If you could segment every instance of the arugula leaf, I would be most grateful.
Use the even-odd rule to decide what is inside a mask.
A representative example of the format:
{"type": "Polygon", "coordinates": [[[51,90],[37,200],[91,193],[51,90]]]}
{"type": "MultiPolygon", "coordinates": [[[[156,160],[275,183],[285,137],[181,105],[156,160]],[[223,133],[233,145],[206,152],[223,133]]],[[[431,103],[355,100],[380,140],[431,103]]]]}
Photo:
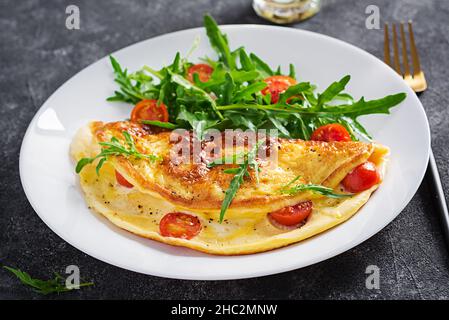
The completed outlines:
{"type": "Polygon", "coordinates": [[[354,99],[350,94],[346,93],[340,93],[336,95],[333,100],[336,101],[340,100],[342,101],[346,101],[351,104],[354,102],[354,99]]]}
{"type": "MultiPolygon", "coordinates": [[[[279,130],[282,136],[286,137],[290,137],[290,133],[288,129],[284,126],[283,122],[280,117],[277,117],[275,113],[271,111],[266,111],[267,115],[268,118],[275,128],[279,130]]],[[[285,123],[285,118],[284,121],[285,123]]]]}
{"type": "Polygon", "coordinates": [[[176,124],[175,124],[168,122],[163,122],[155,120],[140,120],[140,123],[144,124],[151,125],[172,130],[178,128],[180,127],[176,124]]]}
{"type": "Polygon", "coordinates": [[[295,85],[291,86],[283,93],[280,96],[278,104],[282,105],[286,103],[288,99],[307,91],[310,91],[312,87],[309,82],[302,82],[295,85]]]}
{"type": "MultiPolygon", "coordinates": [[[[240,164],[238,168],[234,168],[225,170],[224,173],[234,174],[229,186],[225,193],[220,212],[220,217],[219,221],[221,224],[228,209],[241,185],[244,181],[245,176],[249,175],[249,168],[254,169],[257,183],[259,183],[259,166],[256,157],[258,150],[260,146],[264,141],[259,141],[249,152],[241,154],[234,155],[236,160],[239,156],[243,156],[244,160],[243,164],[240,164]]],[[[218,165],[213,162],[208,165],[211,166],[218,165]]]]}
{"type": "Polygon", "coordinates": [[[298,180],[301,176],[298,176],[290,182],[288,184],[281,188],[281,193],[285,194],[292,195],[305,191],[311,191],[325,196],[331,198],[341,198],[350,197],[354,194],[343,194],[335,193],[332,188],[329,188],[321,185],[313,184],[298,184],[292,187],[289,187],[298,180]]]}
{"type": "Polygon", "coordinates": [[[223,89],[222,98],[221,100],[223,104],[229,104],[232,102],[233,94],[234,90],[236,86],[232,77],[230,73],[228,72],[225,77],[225,84],[224,82],[223,89]]]}
{"type": "Polygon", "coordinates": [[[242,47],[239,51],[239,55],[240,63],[242,67],[243,70],[247,71],[251,71],[255,70],[256,67],[255,66],[243,48],[242,47]]]}
{"type": "Polygon", "coordinates": [[[137,73],[132,75],[128,75],[127,69],[122,69],[120,65],[116,59],[112,56],[110,56],[110,61],[114,71],[115,77],[115,82],[119,84],[120,88],[120,91],[115,91],[115,95],[108,98],[107,97],[107,101],[122,101],[132,103],[134,104],[143,99],[153,98],[152,97],[151,91],[152,87],[147,85],[152,82],[152,78],[147,76],[145,78],[141,73],[137,73]],[[135,83],[131,82],[134,81],[135,83]]]}
{"type": "Polygon", "coordinates": [[[264,120],[265,116],[263,113],[255,112],[250,112],[253,110],[249,110],[243,113],[238,111],[227,111],[224,116],[229,120],[226,124],[227,127],[232,127],[238,129],[249,129],[255,131],[261,126],[267,122],[264,120]]]}
{"type": "Polygon", "coordinates": [[[112,137],[109,142],[99,142],[99,144],[102,148],[100,153],[94,157],[90,158],[83,158],[78,161],[75,171],[79,174],[84,167],[89,164],[100,158],[100,160],[96,166],[96,170],[97,176],[101,168],[104,163],[110,155],[116,156],[121,155],[127,157],[133,157],[136,159],[148,159],[153,162],[153,161],[160,160],[160,157],[152,155],[147,154],[143,154],[137,151],[133,139],[127,131],[123,131],[122,133],[125,139],[126,145],[123,145],[116,137],[112,137]]]}
{"type": "Polygon", "coordinates": [[[223,170],[224,173],[229,174],[238,174],[240,172],[240,168],[229,168],[231,169],[227,169],[223,170]]]}
{"type": "Polygon", "coordinates": [[[226,81],[226,74],[229,73],[232,77],[234,82],[240,84],[247,82],[255,81],[260,75],[258,71],[253,70],[249,71],[239,70],[226,71],[218,67],[212,75],[211,79],[207,82],[203,83],[199,83],[197,86],[204,90],[210,89],[211,90],[215,89],[218,86],[222,84],[226,81]]]}
{"type": "Polygon", "coordinates": [[[222,34],[215,20],[209,15],[204,15],[204,25],[211,45],[215,50],[221,59],[225,64],[231,70],[235,68],[235,62],[231,54],[226,36],[222,34]]]}
{"type": "Polygon", "coordinates": [[[362,115],[373,114],[390,114],[389,109],[395,106],[403,101],[406,97],[406,93],[397,93],[399,94],[389,95],[380,99],[366,101],[363,97],[355,103],[346,105],[341,105],[329,107],[326,107],[324,112],[330,114],[338,114],[353,117],[357,117],[362,115]]]}
{"type": "Polygon", "coordinates": [[[274,75],[274,73],[273,71],[266,62],[265,62],[256,55],[253,52],[252,54],[251,52],[250,57],[253,63],[256,67],[256,69],[263,73],[263,77],[265,78],[274,75]]]}
{"type": "Polygon", "coordinates": [[[237,91],[233,98],[233,103],[239,102],[246,99],[248,100],[252,100],[253,99],[252,95],[257,93],[266,88],[268,83],[264,82],[256,82],[254,83],[242,88],[241,90],[237,91]]]}
{"type": "Polygon", "coordinates": [[[243,182],[245,176],[247,172],[247,166],[240,166],[239,168],[232,170],[227,170],[225,173],[235,174],[231,181],[229,186],[225,193],[225,196],[221,206],[219,222],[220,224],[223,221],[225,214],[233,200],[238,190],[243,182]]]}
{"type": "Polygon", "coordinates": [[[294,65],[290,63],[289,66],[289,77],[294,78],[292,79],[296,79],[296,72],[295,67],[294,65]]]}
{"type": "Polygon", "coordinates": [[[356,133],[367,140],[370,141],[372,140],[372,137],[366,130],[357,120],[356,118],[344,117],[340,119],[343,120],[338,122],[343,125],[347,128],[350,133],[352,137],[355,137],[355,133],[356,133]]]}
{"type": "MultiPolygon", "coordinates": [[[[61,275],[55,272],[55,278],[48,280],[42,280],[33,278],[27,273],[18,269],[12,268],[7,266],[3,266],[3,268],[11,272],[24,284],[32,288],[35,292],[46,295],[52,293],[60,293],[70,291],[74,289],[66,287],[65,280],[61,275]]],[[[91,286],[95,283],[91,282],[79,283],[80,288],[81,287],[91,286]]]]}
{"type": "Polygon", "coordinates": [[[325,187],[320,185],[312,184],[304,184],[300,185],[297,185],[289,189],[282,192],[283,193],[291,195],[304,191],[311,191],[325,196],[331,198],[341,198],[350,197],[353,195],[351,194],[339,194],[334,192],[333,189],[325,187]]]}
{"type": "MultiPolygon", "coordinates": [[[[362,98],[358,101],[352,104],[333,106],[324,106],[319,109],[313,107],[305,107],[297,105],[291,105],[279,103],[274,104],[237,103],[224,106],[217,106],[217,109],[222,111],[233,110],[246,110],[271,111],[277,113],[277,117],[288,114],[292,116],[285,122],[289,122],[288,129],[290,138],[298,138],[307,139],[316,128],[323,125],[331,123],[339,123],[345,126],[352,134],[353,140],[358,135],[371,141],[370,136],[360,123],[356,120],[359,116],[377,113],[389,114],[389,109],[403,101],[406,97],[406,93],[401,93],[392,95],[379,99],[367,101],[362,98]],[[299,132],[295,126],[301,124],[301,129],[299,132]]],[[[278,129],[277,122],[272,121],[273,125],[278,129]]]]}
{"type": "Polygon", "coordinates": [[[282,75],[281,66],[279,65],[274,74],[277,75],[282,75]]]}
{"type": "Polygon", "coordinates": [[[214,111],[219,117],[220,119],[224,119],[222,115],[218,110],[215,101],[211,98],[209,94],[200,88],[196,86],[187,80],[183,77],[177,74],[175,74],[170,71],[169,72],[170,76],[171,74],[171,81],[177,84],[187,90],[193,92],[209,102],[210,105],[214,111]]]}
{"type": "Polygon", "coordinates": [[[182,66],[180,53],[178,51],[175,56],[174,60],[171,66],[171,69],[173,73],[182,73],[184,71],[182,66]]]}
{"type": "Polygon", "coordinates": [[[326,103],[330,101],[342,91],[344,90],[346,85],[349,81],[351,76],[347,75],[340,80],[332,83],[323,93],[318,96],[318,102],[316,108],[319,109],[326,103]]]}
{"type": "Polygon", "coordinates": [[[186,109],[185,106],[181,106],[180,111],[177,117],[177,121],[184,121],[188,123],[193,130],[195,137],[201,141],[203,140],[206,134],[208,129],[212,127],[219,122],[218,120],[209,118],[208,114],[202,111],[195,112],[191,112],[186,109]]]}
{"type": "Polygon", "coordinates": [[[148,66],[145,66],[141,69],[144,70],[152,74],[157,77],[157,78],[161,80],[164,79],[164,76],[162,72],[160,71],[155,70],[148,66]]]}
{"type": "MultiPolygon", "coordinates": [[[[208,168],[212,168],[219,165],[228,164],[236,164],[241,162],[244,161],[246,154],[243,152],[238,152],[240,153],[235,153],[231,156],[224,156],[216,159],[208,163],[207,166],[208,168]]],[[[225,173],[237,172],[235,170],[239,168],[234,168],[230,169],[223,170],[228,172],[225,173]]]]}

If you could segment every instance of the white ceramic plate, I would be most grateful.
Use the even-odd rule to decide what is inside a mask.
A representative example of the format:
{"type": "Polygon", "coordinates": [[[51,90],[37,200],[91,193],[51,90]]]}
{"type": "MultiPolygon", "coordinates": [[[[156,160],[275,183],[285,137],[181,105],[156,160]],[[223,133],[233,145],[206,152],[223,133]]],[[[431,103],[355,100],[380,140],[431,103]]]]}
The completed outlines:
{"type": "MultiPolygon", "coordinates": [[[[318,84],[320,90],[348,73],[353,77],[347,90],[357,98],[364,95],[368,100],[399,92],[407,92],[407,99],[389,115],[370,115],[360,119],[378,141],[391,148],[391,159],[385,180],[366,205],[350,220],[326,232],[305,241],[280,249],[258,254],[226,257],[209,255],[144,239],[123,231],[87,209],[69,153],[69,145],[77,129],[92,120],[113,121],[127,118],[131,109],[129,105],[104,101],[116,89],[108,59],[104,58],[83,70],[64,84],[46,101],[30,124],[23,142],[20,157],[20,174],[25,193],[36,212],[49,227],[67,242],[86,253],[108,263],[137,272],[170,278],[191,279],[230,279],[254,277],[287,271],[317,263],[341,253],[359,244],[379,231],[395,218],[407,204],[415,193],[423,177],[429,156],[430,136],[427,118],[419,100],[396,73],[375,57],[360,49],[341,41],[316,33],[280,27],[251,25],[223,26],[233,48],[243,45],[250,51],[256,53],[273,66],[282,65],[286,71],[290,62],[297,66],[298,79],[318,84]]],[[[122,65],[133,71],[146,64],[155,68],[171,62],[176,52],[186,53],[198,34],[202,40],[192,59],[206,55],[214,56],[203,29],[199,28],[172,33],[141,42],[114,53],[122,65]]]]}

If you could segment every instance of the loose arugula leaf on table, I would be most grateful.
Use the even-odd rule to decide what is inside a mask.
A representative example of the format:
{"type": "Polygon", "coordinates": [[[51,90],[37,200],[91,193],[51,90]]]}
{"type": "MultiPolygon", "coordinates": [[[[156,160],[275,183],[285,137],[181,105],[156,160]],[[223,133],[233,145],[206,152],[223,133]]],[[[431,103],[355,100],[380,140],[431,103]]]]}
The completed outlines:
{"type": "MultiPolygon", "coordinates": [[[[66,287],[65,280],[61,275],[55,272],[55,278],[48,280],[42,280],[33,278],[27,273],[18,269],[13,268],[6,266],[4,266],[5,269],[11,272],[24,284],[32,288],[35,292],[46,295],[52,293],[58,293],[67,292],[75,289],[66,287]]],[[[85,287],[94,285],[94,282],[85,282],[78,285],[81,287],[85,287]]]]}
{"type": "Polygon", "coordinates": [[[136,159],[147,159],[153,162],[160,159],[158,156],[140,153],[136,148],[133,139],[127,131],[123,131],[122,133],[125,139],[125,144],[115,137],[113,136],[109,142],[99,142],[99,144],[102,148],[100,153],[94,157],[88,158],[83,158],[79,160],[77,164],[75,169],[76,173],[80,173],[83,168],[87,165],[93,163],[96,159],[100,159],[96,167],[96,172],[99,176],[99,172],[104,163],[110,155],[116,156],[121,155],[127,157],[133,157],[136,159]]]}

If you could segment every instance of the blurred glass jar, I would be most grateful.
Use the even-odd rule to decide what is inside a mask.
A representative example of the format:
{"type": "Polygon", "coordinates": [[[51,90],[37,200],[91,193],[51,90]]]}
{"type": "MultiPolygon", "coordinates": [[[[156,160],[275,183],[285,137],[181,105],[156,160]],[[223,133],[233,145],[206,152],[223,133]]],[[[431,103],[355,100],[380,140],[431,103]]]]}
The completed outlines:
{"type": "Polygon", "coordinates": [[[302,21],[311,17],[317,13],[320,10],[321,0],[253,0],[253,7],[257,14],[263,18],[278,24],[287,24],[295,22],[302,21]]]}

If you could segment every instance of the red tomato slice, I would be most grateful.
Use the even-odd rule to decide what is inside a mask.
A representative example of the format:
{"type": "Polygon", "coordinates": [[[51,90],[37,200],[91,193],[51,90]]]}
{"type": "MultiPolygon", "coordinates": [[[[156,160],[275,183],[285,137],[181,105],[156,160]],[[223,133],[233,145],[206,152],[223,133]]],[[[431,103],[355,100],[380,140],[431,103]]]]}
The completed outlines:
{"type": "Polygon", "coordinates": [[[212,74],[214,69],[210,66],[206,64],[195,64],[188,69],[187,74],[187,78],[190,82],[194,82],[193,74],[197,72],[200,81],[203,82],[207,82],[210,78],[212,74]]]}
{"type": "Polygon", "coordinates": [[[351,141],[351,137],[349,133],[344,126],[336,123],[332,123],[334,124],[329,124],[322,126],[318,128],[312,133],[311,140],[320,141],[330,142],[335,141],[351,141]]]}
{"type": "Polygon", "coordinates": [[[296,80],[288,76],[276,75],[277,76],[272,76],[265,79],[263,80],[267,83],[267,87],[262,90],[261,92],[264,96],[265,95],[269,93],[271,94],[271,103],[276,103],[279,101],[279,97],[281,93],[285,92],[289,87],[296,84],[296,80]]]}
{"type": "Polygon", "coordinates": [[[151,99],[142,100],[136,104],[134,108],[131,113],[131,122],[138,122],[141,120],[155,120],[163,122],[168,122],[169,118],[167,107],[162,103],[159,105],[157,105],[157,100],[151,99]]]}
{"type": "Polygon", "coordinates": [[[380,182],[380,175],[374,163],[367,161],[357,167],[345,177],[342,183],[345,189],[350,192],[357,193],[368,189],[380,182]]]}
{"type": "Polygon", "coordinates": [[[159,226],[161,235],[167,237],[172,237],[186,239],[190,239],[199,234],[201,228],[201,224],[198,218],[194,216],[187,214],[179,212],[167,213],[161,220],[159,226]]]}
{"type": "Polygon", "coordinates": [[[313,205],[311,201],[304,201],[306,202],[301,202],[295,205],[286,207],[281,209],[274,212],[269,213],[270,218],[276,222],[282,225],[286,226],[290,226],[298,224],[302,222],[309,216],[312,211],[313,205]]]}
{"type": "Polygon", "coordinates": [[[115,173],[116,179],[119,184],[125,187],[129,188],[133,188],[133,184],[132,184],[129,182],[116,170],[115,173]]]}

